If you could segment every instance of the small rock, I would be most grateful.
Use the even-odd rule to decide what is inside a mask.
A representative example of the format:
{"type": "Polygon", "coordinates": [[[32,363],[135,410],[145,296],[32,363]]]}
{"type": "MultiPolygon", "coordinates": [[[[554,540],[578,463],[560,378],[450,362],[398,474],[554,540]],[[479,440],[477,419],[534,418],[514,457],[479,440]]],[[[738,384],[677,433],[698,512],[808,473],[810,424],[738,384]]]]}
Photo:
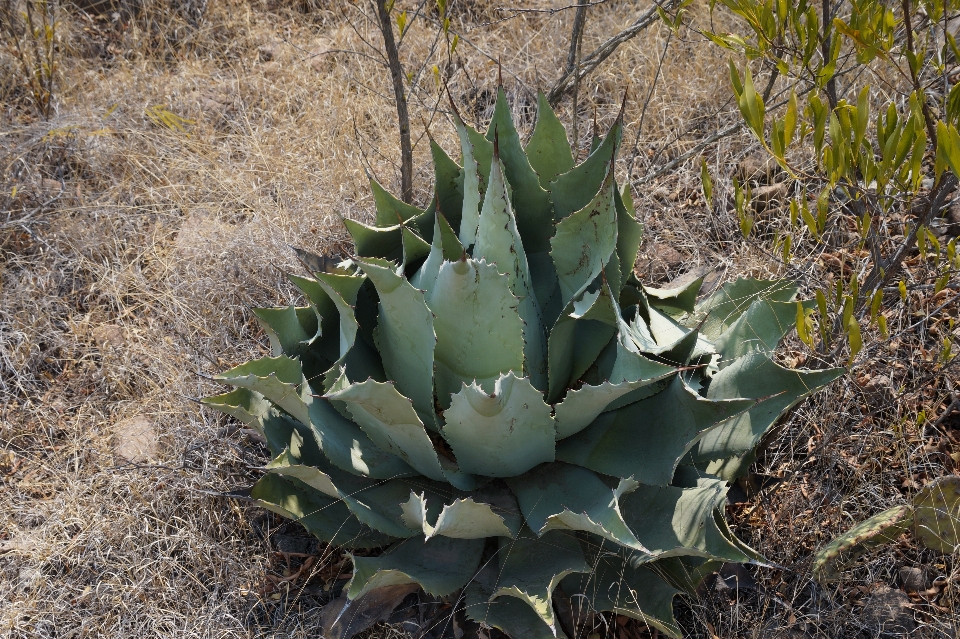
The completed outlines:
{"type": "Polygon", "coordinates": [[[885,586],[878,586],[870,594],[864,602],[862,617],[864,623],[870,632],[900,636],[913,632],[917,626],[911,607],[911,600],[904,592],[885,586]]]}
{"type": "Polygon", "coordinates": [[[767,186],[763,186],[753,189],[751,194],[752,196],[750,203],[755,213],[762,213],[767,210],[774,208],[784,199],[787,194],[787,185],[784,183],[778,183],[767,186]]]}
{"type": "Polygon", "coordinates": [[[908,592],[922,592],[930,588],[932,583],[928,571],[924,569],[904,566],[899,569],[899,581],[902,589],[908,592]]]}
{"type": "Polygon", "coordinates": [[[257,48],[259,62],[269,62],[275,59],[276,55],[276,46],[273,44],[265,44],[257,48]]]}
{"type": "Polygon", "coordinates": [[[313,537],[304,537],[280,534],[273,534],[272,540],[277,551],[281,553],[311,555],[316,553],[319,547],[318,540],[313,537]]]}
{"type": "Polygon", "coordinates": [[[156,458],[157,450],[157,433],[152,422],[144,416],[137,416],[122,421],[115,426],[115,454],[131,463],[142,463],[156,458]]]}
{"type": "Polygon", "coordinates": [[[222,103],[210,97],[202,97],[200,100],[200,107],[203,112],[213,115],[221,115],[228,110],[228,105],[222,103]]]}
{"type": "Polygon", "coordinates": [[[682,254],[671,246],[663,244],[656,244],[651,249],[650,254],[655,266],[664,266],[670,269],[674,269],[682,265],[684,258],[682,254]]]}
{"type": "Polygon", "coordinates": [[[759,184],[772,184],[782,171],[782,169],[773,158],[764,152],[756,152],[742,159],[738,164],[735,170],[735,177],[742,182],[753,182],[759,184]]]}
{"type": "Polygon", "coordinates": [[[943,217],[944,224],[943,229],[945,235],[952,237],[960,236],[960,200],[952,204],[947,210],[943,217]]]}
{"type": "Polygon", "coordinates": [[[51,197],[58,195],[64,190],[64,186],[60,180],[46,178],[41,181],[41,188],[46,196],[51,197]]]}
{"type": "Polygon", "coordinates": [[[126,342],[125,335],[123,328],[119,326],[110,324],[102,324],[91,330],[91,335],[98,344],[117,347],[121,346],[126,342]]]}
{"type": "Polygon", "coordinates": [[[282,69],[281,63],[277,61],[270,61],[262,65],[261,68],[264,75],[274,75],[282,69]]]}
{"type": "Polygon", "coordinates": [[[874,375],[864,382],[861,387],[868,401],[873,404],[881,404],[891,400],[894,396],[893,382],[888,375],[874,375]]]}
{"type": "Polygon", "coordinates": [[[328,40],[320,40],[314,47],[310,49],[305,60],[315,72],[323,72],[329,70],[333,57],[327,53],[333,48],[328,40]]]}

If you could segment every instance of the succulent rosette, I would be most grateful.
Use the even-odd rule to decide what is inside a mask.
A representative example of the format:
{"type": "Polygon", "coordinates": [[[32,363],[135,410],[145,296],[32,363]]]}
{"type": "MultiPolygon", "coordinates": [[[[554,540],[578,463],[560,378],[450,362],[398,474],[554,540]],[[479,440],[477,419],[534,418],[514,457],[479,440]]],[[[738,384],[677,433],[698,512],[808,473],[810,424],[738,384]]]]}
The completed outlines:
{"type": "Polygon", "coordinates": [[[382,553],[352,556],[354,571],[346,593],[354,599],[377,587],[414,582],[436,597],[461,592],[468,617],[521,639],[562,636],[551,601],[556,588],[595,609],[635,617],[672,637],[680,636],[671,601],[723,562],[760,562],[757,554],[731,534],[723,515],[728,482],[747,471],[759,442],[784,412],[842,372],[791,370],[772,361],[772,354],[797,317],[797,286],[786,280],[737,279],[700,298],[701,278],[671,290],[645,286],[633,272],[642,233],[627,189],[618,189],[614,168],[623,128],[621,117],[581,164],[576,164],[563,127],[541,94],[535,130],[524,148],[501,87],[489,130],[480,134],[453,112],[462,153],[459,165],[434,141],[435,194],[426,210],[399,201],[371,179],[376,206],[375,225],[343,219],[354,241],[355,256],[336,265],[302,254],[313,276],[288,276],[303,293],[305,306],[254,309],[270,339],[272,354],[218,375],[234,391],[204,400],[261,432],[274,456],[249,494],[258,504],[297,521],[323,541],[349,549],[382,548],[382,553]]]}

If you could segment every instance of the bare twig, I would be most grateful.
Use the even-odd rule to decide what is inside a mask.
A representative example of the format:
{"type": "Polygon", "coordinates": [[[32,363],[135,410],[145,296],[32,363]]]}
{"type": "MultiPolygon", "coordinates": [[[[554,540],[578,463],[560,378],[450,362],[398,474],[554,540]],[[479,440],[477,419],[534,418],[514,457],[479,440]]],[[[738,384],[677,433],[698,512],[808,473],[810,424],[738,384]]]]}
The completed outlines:
{"type": "Polygon", "coordinates": [[[637,126],[637,130],[633,146],[633,152],[627,170],[627,176],[631,176],[637,155],[640,137],[642,133],[645,116],[649,104],[657,88],[661,74],[662,66],[670,44],[673,34],[672,29],[668,34],[663,50],[658,60],[658,64],[654,79],[651,85],[643,105],[637,126]]]}
{"type": "Polygon", "coordinates": [[[575,15],[572,29],[570,46],[567,59],[566,73],[574,75],[573,92],[573,140],[572,145],[576,156],[579,139],[578,110],[579,69],[581,61],[581,53],[583,32],[585,27],[585,21],[587,5],[585,0],[580,1],[575,15]]]}
{"type": "MultiPolygon", "coordinates": [[[[637,18],[633,24],[597,47],[594,51],[582,58],[580,67],[574,71],[566,71],[562,77],[555,83],[548,93],[547,97],[550,104],[555,106],[564,95],[572,90],[575,84],[595,69],[615,51],[619,46],[637,35],[643,30],[658,20],[657,5],[655,4],[637,18]]],[[[665,10],[672,9],[680,0],[666,0],[660,7],[665,10]]]]}
{"type": "Polygon", "coordinates": [[[706,147],[738,131],[742,127],[742,123],[738,122],[730,126],[717,131],[696,145],[686,152],[680,155],[658,169],[641,177],[635,181],[635,185],[645,184],[662,175],[668,172],[688,159],[698,154],[706,147]]]}
{"type": "Polygon", "coordinates": [[[401,158],[401,199],[408,204],[413,201],[413,158],[411,141],[409,116],[403,83],[403,72],[389,14],[384,0],[376,0],[379,22],[392,79],[397,111],[400,134],[401,158]]]}

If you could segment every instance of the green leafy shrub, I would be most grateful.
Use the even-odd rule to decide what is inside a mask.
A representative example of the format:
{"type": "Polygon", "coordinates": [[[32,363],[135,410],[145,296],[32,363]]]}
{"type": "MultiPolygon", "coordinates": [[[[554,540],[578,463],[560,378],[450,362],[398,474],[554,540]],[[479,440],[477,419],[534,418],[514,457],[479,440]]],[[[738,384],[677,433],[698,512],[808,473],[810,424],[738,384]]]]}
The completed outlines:
{"type": "Polygon", "coordinates": [[[463,167],[432,142],[436,177],[435,196],[426,211],[401,202],[372,180],[377,210],[375,227],[345,219],[357,256],[336,265],[304,254],[314,277],[289,276],[308,301],[308,306],[255,309],[271,340],[272,356],[245,363],[217,377],[237,389],[204,401],[261,431],[275,457],[250,493],[260,505],[300,522],[320,539],[349,549],[384,548],[379,556],[356,556],[347,594],[353,599],[381,586],[415,582],[436,596],[463,590],[467,616],[525,639],[563,635],[554,618],[551,593],[559,586],[568,596],[583,595],[593,609],[630,615],[674,637],[680,636],[670,603],[681,589],[691,589],[720,562],[758,562],[759,556],[731,534],[722,515],[727,482],[745,472],[760,439],[788,408],[838,376],[841,370],[801,371],[782,368],[770,356],[797,316],[796,288],[790,281],[738,279],[698,301],[701,280],[670,290],[645,287],[632,272],[642,234],[627,191],[619,191],[613,174],[623,126],[620,119],[584,162],[576,166],[562,125],[541,95],[536,129],[524,150],[501,88],[489,130],[483,136],[455,116],[463,167]]]}

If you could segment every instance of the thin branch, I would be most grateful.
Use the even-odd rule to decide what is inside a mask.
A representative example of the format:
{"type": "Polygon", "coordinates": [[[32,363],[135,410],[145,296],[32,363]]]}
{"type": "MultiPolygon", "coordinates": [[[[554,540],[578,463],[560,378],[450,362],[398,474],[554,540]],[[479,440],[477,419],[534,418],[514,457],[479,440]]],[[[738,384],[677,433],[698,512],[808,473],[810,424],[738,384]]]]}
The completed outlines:
{"type": "Polygon", "coordinates": [[[403,72],[389,14],[384,0],[376,0],[376,4],[384,43],[384,48],[388,61],[393,83],[400,133],[401,159],[401,197],[404,202],[411,203],[413,199],[413,158],[410,134],[410,124],[403,82],[403,72]]]}
{"type": "MultiPolygon", "coordinates": [[[[574,74],[575,78],[579,77],[578,71],[581,63],[581,53],[587,6],[585,0],[579,4],[573,23],[570,46],[567,59],[566,74],[574,74]]],[[[572,87],[573,99],[573,138],[572,147],[576,158],[579,136],[578,113],[578,98],[579,82],[576,78],[572,87]]]]}
{"type": "MultiPolygon", "coordinates": [[[[604,61],[622,44],[631,39],[660,18],[657,12],[657,5],[655,4],[646,11],[629,27],[604,42],[588,55],[582,58],[580,68],[575,71],[567,71],[553,86],[547,95],[548,101],[554,107],[564,95],[572,90],[573,86],[594,70],[604,61]]],[[[665,10],[672,9],[680,0],[666,0],[660,7],[665,10]]]]}
{"type": "Polygon", "coordinates": [[[641,177],[635,181],[635,185],[645,184],[662,175],[670,171],[688,159],[698,154],[706,147],[740,130],[743,125],[740,121],[730,126],[717,131],[687,151],[658,169],[641,177]]]}
{"type": "Polygon", "coordinates": [[[668,50],[674,32],[671,29],[668,34],[663,50],[659,58],[655,76],[643,105],[637,126],[637,130],[633,147],[633,151],[628,168],[627,172],[628,180],[632,172],[637,156],[639,141],[643,129],[643,125],[648,106],[657,88],[661,75],[662,65],[668,50]]]}

